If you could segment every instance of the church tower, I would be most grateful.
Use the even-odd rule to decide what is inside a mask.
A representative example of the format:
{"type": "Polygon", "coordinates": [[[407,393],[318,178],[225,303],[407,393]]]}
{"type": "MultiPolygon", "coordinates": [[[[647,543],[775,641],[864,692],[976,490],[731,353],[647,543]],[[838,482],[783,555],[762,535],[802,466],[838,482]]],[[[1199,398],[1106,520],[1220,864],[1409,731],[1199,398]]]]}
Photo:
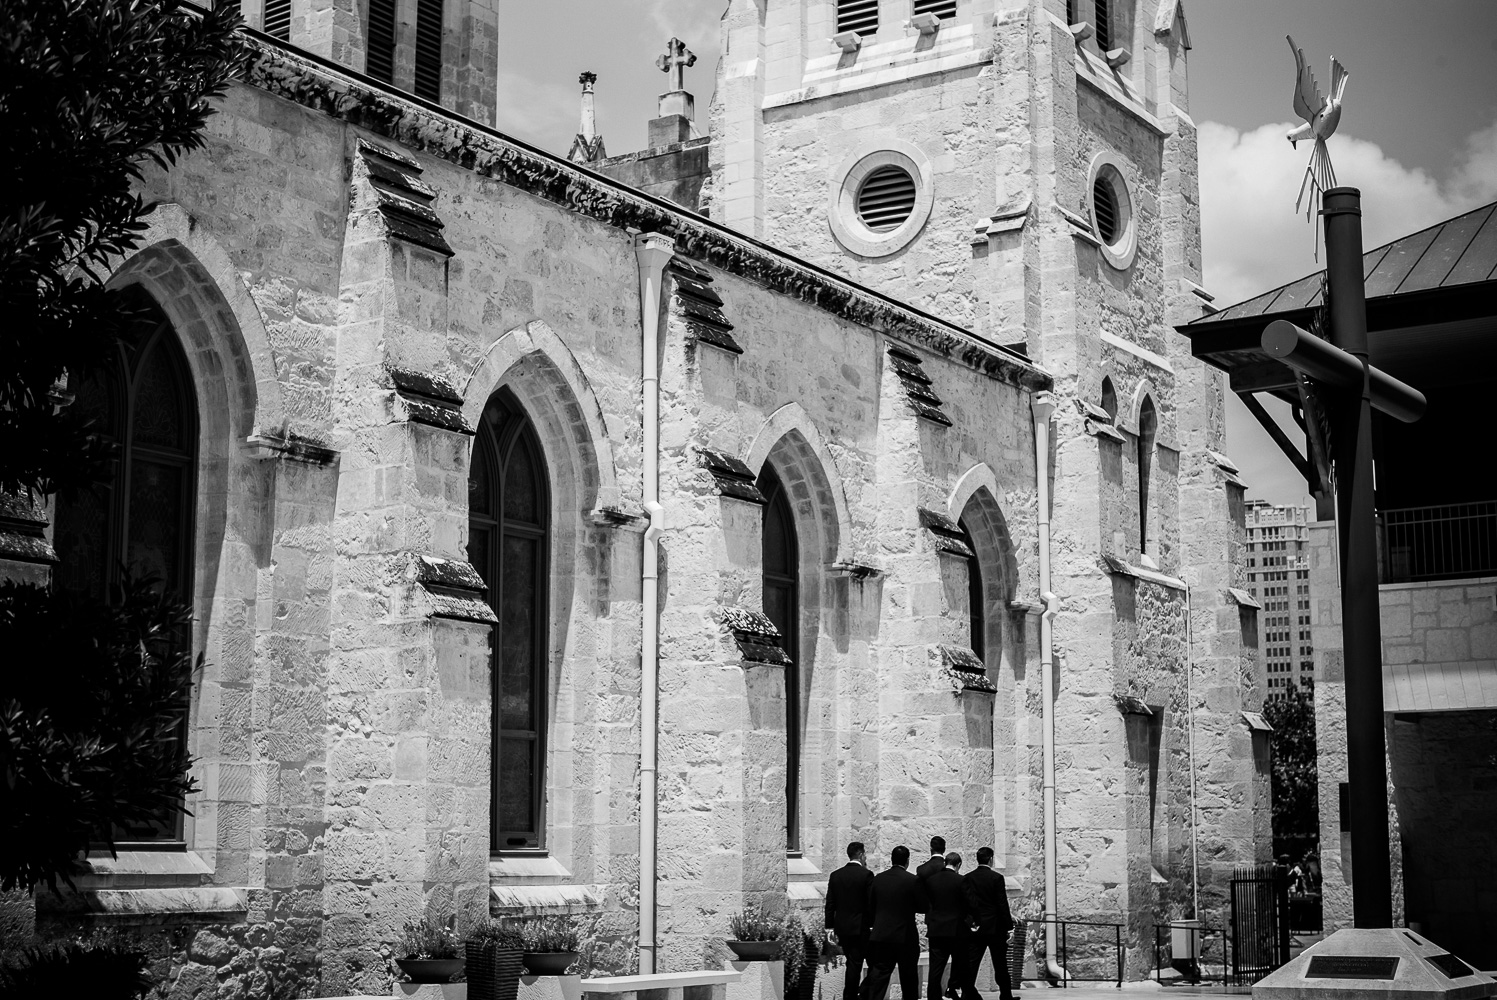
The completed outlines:
{"type": "MultiPolygon", "coordinates": [[[[723,53],[711,114],[712,216],[732,227],[1028,354],[1056,378],[1053,436],[1053,590],[1066,603],[1055,624],[1059,824],[1059,914],[1062,919],[1128,920],[1127,935],[1142,955],[1152,922],[1196,916],[1216,921],[1233,865],[1269,859],[1266,734],[1255,727],[1256,602],[1242,590],[1243,487],[1224,452],[1224,381],[1194,360],[1172,327],[1200,315],[1211,296],[1201,287],[1196,128],[1188,113],[1186,64],[1190,43],[1181,0],[731,0],[723,22],[723,53]]],[[[1031,919],[1039,916],[1041,829],[1038,810],[1010,823],[1008,871],[1025,873],[1031,919]]],[[[1016,768],[1038,782],[1038,705],[1025,761],[1016,768]]]]}

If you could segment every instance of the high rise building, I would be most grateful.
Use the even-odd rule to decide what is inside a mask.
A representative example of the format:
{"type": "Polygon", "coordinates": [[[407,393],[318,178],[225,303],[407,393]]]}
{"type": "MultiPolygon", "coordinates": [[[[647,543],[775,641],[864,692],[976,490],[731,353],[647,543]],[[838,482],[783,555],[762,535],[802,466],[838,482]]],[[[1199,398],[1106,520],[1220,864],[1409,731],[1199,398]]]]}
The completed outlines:
{"type": "Polygon", "coordinates": [[[1260,681],[1267,701],[1283,698],[1291,687],[1313,692],[1314,680],[1313,644],[1311,638],[1311,601],[1308,555],[1308,524],[1314,519],[1308,506],[1279,505],[1257,500],[1247,502],[1245,520],[1247,535],[1246,569],[1249,593],[1263,606],[1259,619],[1260,681]]]}

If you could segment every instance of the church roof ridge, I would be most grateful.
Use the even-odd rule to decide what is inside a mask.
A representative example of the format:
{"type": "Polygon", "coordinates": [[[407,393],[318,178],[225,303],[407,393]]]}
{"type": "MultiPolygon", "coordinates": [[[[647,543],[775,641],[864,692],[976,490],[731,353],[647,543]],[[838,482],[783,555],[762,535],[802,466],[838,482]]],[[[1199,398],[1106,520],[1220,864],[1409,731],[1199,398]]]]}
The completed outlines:
{"type": "Polygon", "coordinates": [[[896,339],[958,361],[993,378],[1035,390],[1051,388],[1052,374],[1017,352],[958,325],[717,222],[463,116],[261,32],[242,28],[255,52],[243,79],[247,84],[390,140],[502,181],[544,199],[617,228],[661,232],[675,239],[678,254],[784,293],[896,339]]]}

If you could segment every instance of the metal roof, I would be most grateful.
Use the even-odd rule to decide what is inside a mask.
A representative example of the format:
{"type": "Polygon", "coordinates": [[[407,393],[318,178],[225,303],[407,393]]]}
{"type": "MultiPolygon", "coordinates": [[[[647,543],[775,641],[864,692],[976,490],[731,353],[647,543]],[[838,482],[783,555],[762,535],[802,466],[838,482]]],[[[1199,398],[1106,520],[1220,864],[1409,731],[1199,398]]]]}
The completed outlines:
{"type": "MultiPolygon", "coordinates": [[[[1497,205],[1493,203],[1364,253],[1364,273],[1369,310],[1375,299],[1489,281],[1497,276],[1497,205]]],[[[1251,317],[1276,315],[1316,307],[1320,301],[1323,270],[1319,271],[1184,325],[1192,330],[1251,317]]]]}

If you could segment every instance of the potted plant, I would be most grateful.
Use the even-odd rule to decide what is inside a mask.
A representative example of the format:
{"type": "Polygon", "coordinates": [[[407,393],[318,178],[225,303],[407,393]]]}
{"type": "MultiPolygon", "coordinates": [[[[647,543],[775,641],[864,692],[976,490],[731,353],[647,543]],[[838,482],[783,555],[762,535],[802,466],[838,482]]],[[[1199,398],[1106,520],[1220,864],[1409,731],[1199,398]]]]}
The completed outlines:
{"type": "Polygon", "coordinates": [[[781,916],[766,912],[762,905],[754,909],[741,911],[729,917],[729,927],[732,937],[725,942],[740,961],[774,961],[781,960],[785,933],[785,919],[781,916]]]}
{"type": "Polygon", "coordinates": [[[527,971],[532,975],[545,976],[561,976],[578,958],[578,933],[570,917],[562,915],[536,917],[525,921],[520,928],[524,948],[523,961],[527,971]]]}
{"type": "Polygon", "coordinates": [[[516,1000],[523,963],[523,940],[519,929],[511,922],[490,920],[471,931],[465,943],[467,960],[466,967],[469,1000],[516,1000]]]}
{"type": "Polygon", "coordinates": [[[395,959],[402,972],[414,983],[446,983],[455,975],[463,971],[464,960],[459,950],[459,943],[454,928],[454,918],[450,916],[445,923],[438,923],[428,916],[416,922],[406,922],[396,950],[402,957],[395,959]]]}

